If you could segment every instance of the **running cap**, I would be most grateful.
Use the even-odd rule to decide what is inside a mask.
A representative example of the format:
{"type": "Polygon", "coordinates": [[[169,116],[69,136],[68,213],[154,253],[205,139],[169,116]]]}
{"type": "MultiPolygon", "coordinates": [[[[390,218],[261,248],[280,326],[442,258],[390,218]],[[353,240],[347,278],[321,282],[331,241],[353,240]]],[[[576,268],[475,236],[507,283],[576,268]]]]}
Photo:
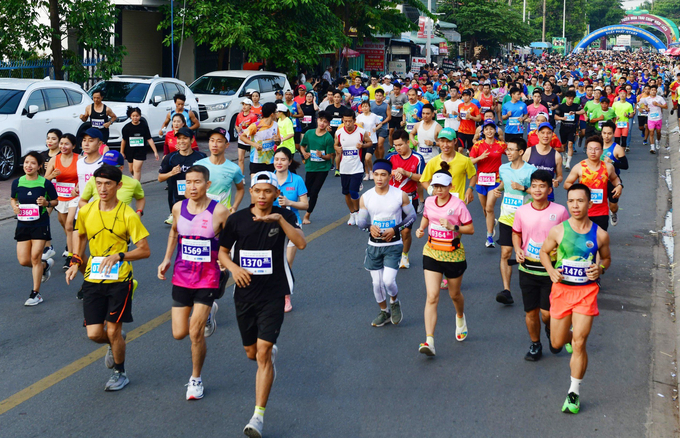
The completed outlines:
{"type": "Polygon", "coordinates": [[[102,160],[103,163],[113,166],[123,166],[125,161],[124,157],[117,151],[112,150],[105,153],[102,160]]]}
{"type": "Polygon", "coordinates": [[[431,184],[433,185],[437,185],[446,186],[450,185],[452,181],[452,177],[449,173],[437,172],[432,176],[431,184]]]}
{"type": "Polygon", "coordinates": [[[384,170],[389,174],[391,174],[392,170],[392,164],[389,160],[383,159],[379,159],[374,162],[372,171],[374,172],[378,170],[384,170]]]}
{"type": "Polygon", "coordinates": [[[283,95],[283,94],[282,90],[278,89],[275,91],[275,95],[283,95]]]}
{"type": "Polygon", "coordinates": [[[84,133],[84,135],[99,139],[101,141],[103,141],[103,135],[101,131],[99,129],[95,128],[88,128],[84,133]]]}
{"type": "Polygon", "coordinates": [[[472,90],[470,89],[465,89],[464,91],[463,89],[462,95],[467,95],[472,96],[472,90]]]}
{"type": "Polygon", "coordinates": [[[289,109],[286,105],[282,103],[278,103],[276,109],[277,111],[281,112],[285,112],[289,111],[289,109]]]}
{"type": "Polygon", "coordinates": [[[497,126],[493,120],[488,119],[483,122],[483,127],[482,129],[486,128],[488,126],[493,126],[497,131],[497,126]]]}
{"type": "Polygon", "coordinates": [[[252,93],[257,91],[257,90],[250,88],[252,89],[247,89],[246,92],[246,94],[252,94],[252,93]]]}
{"type": "Polygon", "coordinates": [[[594,88],[596,89],[594,90],[598,90],[603,91],[603,88],[599,86],[594,88]]]}
{"type": "Polygon", "coordinates": [[[257,184],[264,183],[271,185],[278,190],[280,188],[278,182],[276,175],[272,172],[268,171],[261,171],[253,175],[251,179],[251,187],[257,184]]]}
{"type": "Polygon", "coordinates": [[[546,120],[549,120],[549,114],[544,112],[540,112],[535,116],[539,117],[537,116],[542,116],[546,118],[546,120]]]}
{"type": "Polygon", "coordinates": [[[217,127],[209,132],[208,134],[208,138],[209,138],[214,134],[218,134],[224,137],[227,142],[231,141],[230,140],[230,136],[228,132],[223,128],[221,127],[217,127]]]}
{"type": "Polygon", "coordinates": [[[253,103],[251,99],[247,98],[242,101],[242,104],[252,105],[253,103]]]}
{"type": "Polygon", "coordinates": [[[189,138],[193,138],[194,136],[194,132],[189,128],[185,126],[178,130],[176,135],[178,136],[181,135],[189,138]]]}
{"type": "Polygon", "coordinates": [[[553,126],[549,123],[547,122],[543,122],[545,123],[541,123],[538,128],[538,131],[540,131],[544,128],[548,128],[552,131],[554,131],[554,130],[553,126]]]}
{"type": "Polygon", "coordinates": [[[299,89],[301,88],[305,90],[308,88],[303,84],[300,85],[296,88],[299,89]]]}
{"type": "Polygon", "coordinates": [[[438,136],[438,138],[445,138],[449,140],[455,140],[456,138],[456,132],[451,128],[443,128],[440,132],[438,136]]]}

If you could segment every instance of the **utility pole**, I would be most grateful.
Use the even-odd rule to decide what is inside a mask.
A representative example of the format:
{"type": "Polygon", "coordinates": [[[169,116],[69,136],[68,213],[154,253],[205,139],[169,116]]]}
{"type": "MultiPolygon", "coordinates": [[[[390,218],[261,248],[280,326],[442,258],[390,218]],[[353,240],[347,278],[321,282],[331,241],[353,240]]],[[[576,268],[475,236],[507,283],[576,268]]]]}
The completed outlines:
{"type": "Polygon", "coordinates": [[[565,34],[566,16],[566,0],[563,0],[563,25],[562,38],[565,38],[565,34]]]}
{"type": "MultiPolygon", "coordinates": [[[[426,29],[426,61],[429,65],[431,62],[431,19],[428,17],[426,17],[426,23],[425,21],[426,29]]],[[[432,13],[431,12],[431,1],[433,0],[428,0],[428,12],[432,13]]]]}
{"type": "Polygon", "coordinates": [[[523,22],[526,22],[526,0],[524,0],[523,3],[523,22]]]}
{"type": "Polygon", "coordinates": [[[543,14],[542,33],[542,42],[545,42],[545,29],[546,11],[546,0],[543,0],[543,14]]]}

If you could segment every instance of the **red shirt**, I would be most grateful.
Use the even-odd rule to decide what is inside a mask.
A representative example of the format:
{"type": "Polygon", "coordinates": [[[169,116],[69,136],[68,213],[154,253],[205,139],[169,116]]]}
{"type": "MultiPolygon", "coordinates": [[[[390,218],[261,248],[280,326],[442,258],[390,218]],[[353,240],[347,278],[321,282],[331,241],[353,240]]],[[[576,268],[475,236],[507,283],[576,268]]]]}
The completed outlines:
{"type": "Polygon", "coordinates": [[[498,170],[502,163],[502,158],[507,147],[506,143],[496,140],[492,144],[488,144],[485,140],[481,140],[474,144],[470,151],[469,158],[476,158],[480,156],[485,152],[489,151],[488,157],[482,160],[477,162],[477,173],[496,173],[497,182],[499,177],[498,170]]]}
{"type": "Polygon", "coordinates": [[[306,99],[305,95],[301,96],[297,95],[294,99],[295,103],[296,101],[299,105],[303,105],[305,103],[306,99]]]}
{"type": "MultiPolygon", "coordinates": [[[[175,132],[171,130],[171,131],[167,132],[165,137],[164,144],[164,155],[167,155],[173,152],[177,151],[177,139],[175,135],[175,132]]],[[[192,149],[198,151],[199,149],[197,143],[196,138],[194,137],[191,145],[192,149]]]]}
{"type": "MultiPolygon", "coordinates": [[[[537,133],[537,129],[529,132],[527,139],[527,147],[532,147],[536,146],[539,142],[538,134],[537,133]]],[[[563,147],[561,142],[554,132],[551,141],[550,146],[555,149],[563,147]]]]}
{"type": "MultiPolygon", "coordinates": [[[[246,130],[250,124],[254,123],[258,121],[258,116],[252,111],[246,116],[241,112],[237,115],[236,122],[236,126],[241,128],[241,132],[246,130]]],[[[243,144],[239,138],[238,142],[243,144]]]]}
{"type": "MultiPolygon", "coordinates": [[[[406,159],[402,158],[397,152],[388,155],[386,159],[392,163],[393,169],[401,168],[408,172],[411,172],[417,174],[422,174],[426,165],[424,158],[419,153],[411,152],[410,156],[406,159]]],[[[404,177],[399,181],[394,178],[394,170],[392,176],[390,179],[389,184],[409,194],[417,192],[417,183],[410,178],[404,177]]],[[[417,198],[417,193],[414,197],[417,198]]]]}
{"type": "Polygon", "coordinates": [[[475,120],[467,120],[461,116],[461,112],[464,112],[470,115],[471,117],[479,115],[479,110],[475,104],[471,102],[467,103],[468,104],[463,103],[459,104],[458,111],[460,118],[460,124],[458,132],[464,134],[469,134],[474,135],[476,130],[475,120]]]}

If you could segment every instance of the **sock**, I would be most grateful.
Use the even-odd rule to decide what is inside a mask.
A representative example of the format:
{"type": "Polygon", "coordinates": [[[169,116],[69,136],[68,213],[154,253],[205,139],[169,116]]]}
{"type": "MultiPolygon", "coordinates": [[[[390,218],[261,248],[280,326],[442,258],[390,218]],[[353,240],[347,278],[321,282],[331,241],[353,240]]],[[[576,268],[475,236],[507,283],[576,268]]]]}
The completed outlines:
{"type": "Polygon", "coordinates": [[[542,345],[540,341],[540,340],[536,342],[533,342],[532,340],[532,345],[540,346],[542,345]]]}
{"type": "Polygon", "coordinates": [[[197,377],[195,377],[192,375],[190,379],[190,381],[195,381],[200,384],[201,382],[202,384],[202,380],[201,376],[197,377]]]}
{"type": "Polygon", "coordinates": [[[390,297],[390,303],[392,304],[399,301],[398,300],[398,299],[393,298],[395,297],[390,297]]]}
{"type": "Polygon", "coordinates": [[[577,379],[573,377],[569,377],[571,378],[571,384],[568,393],[575,393],[576,395],[580,395],[579,392],[580,382],[581,384],[582,379],[577,379]]]}
{"type": "Polygon", "coordinates": [[[265,411],[265,407],[256,406],[254,411],[254,415],[252,416],[259,416],[262,421],[265,411]]]}
{"type": "Polygon", "coordinates": [[[465,321],[464,316],[461,318],[459,318],[456,314],[456,324],[458,328],[460,328],[464,326],[465,321]]]}
{"type": "Polygon", "coordinates": [[[389,312],[388,308],[383,308],[385,309],[381,309],[382,312],[389,313],[389,312]]]}
{"type": "Polygon", "coordinates": [[[402,257],[407,257],[408,259],[408,252],[404,253],[403,251],[402,253],[402,257]]]}
{"type": "Polygon", "coordinates": [[[434,347],[434,339],[433,335],[427,335],[426,339],[426,343],[431,347],[434,347]]]}
{"type": "Polygon", "coordinates": [[[122,373],[125,372],[124,363],[124,362],[120,363],[121,364],[115,363],[114,365],[114,369],[122,373]]]}
{"type": "Polygon", "coordinates": [[[68,252],[68,257],[72,257],[73,255],[73,253],[72,252],[68,252]]]}
{"type": "Polygon", "coordinates": [[[486,233],[487,238],[490,237],[492,237],[493,233],[489,232],[486,233]]]}

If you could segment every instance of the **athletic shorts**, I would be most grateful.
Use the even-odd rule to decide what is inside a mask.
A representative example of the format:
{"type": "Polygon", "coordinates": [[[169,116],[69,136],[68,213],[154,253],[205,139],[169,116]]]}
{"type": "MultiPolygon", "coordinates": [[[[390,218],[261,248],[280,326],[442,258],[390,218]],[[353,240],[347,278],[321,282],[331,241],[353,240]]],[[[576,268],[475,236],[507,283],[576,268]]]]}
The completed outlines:
{"type": "Polygon", "coordinates": [[[615,187],[613,185],[609,180],[608,183],[608,202],[617,204],[620,198],[613,198],[613,191],[615,187]]]}
{"type": "Polygon", "coordinates": [[[609,224],[609,215],[602,215],[600,216],[589,216],[589,219],[596,224],[601,228],[606,231],[607,231],[609,224]]]}
{"type": "Polygon", "coordinates": [[[567,285],[560,283],[553,283],[550,295],[550,318],[561,319],[568,315],[570,315],[574,312],[579,314],[591,316],[599,316],[599,310],[597,304],[597,295],[599,291],[599,285],[595,282],[590,284],[577,286],[567,285]]]}
{"type": "Polygon", "coordinates": [[[275,172],[275,168],[273,164],[258,163],[254,163],[250,162],[249,165],[250,174],[253,175],[261,171],[266,171],[275,172]]]}
{"type": "Polygon", "coordinates": [[[484,186],[477,184],[475,188],[478,194],[485,196],[487,196],[490,191],[492,191],[500,185],[499,181],[492,186],[484,186]]]}
{"type": "Polygon", "coordinates": [[[32,240],[43,240],[47,241],[51,240],[51,233],[49,224],[44,226],[24,227],[17,227],[15,231],[15,235],[14,239],[19,242],[27,241],[32,240]]]}
{"type": "Polygon", "coordinates": [[[301,140],[301,131],[295,131],[294,134],[294,143],[297,145],[299,145],[301,140]]]}
{"type": "Polygon", "coordinates": [[[594,135],[601,135],[601,133],[597,131],[595,127],[593,125],[587,124],[586,128],[585,129],[585,137],[586,139],[594,135]]]}
{"type": "Polygon", "coordinates": [[[76,197],[71,200],[67,201],[62,201],[60,200],[55,208],[55,209],[58,213],[67,214],[69,208],[77,208],[79,203],[80,197],[76,197]]]}
{"type": "Polygon", "coordinates": [[[575,140],[575,137],[576,131],[574,127],[570,127],[563,125],[561,125],[560,130],[560,139],[562,144],[566,146],[568,142],[572,142],[572,144],[575,140]]]}
{"type": "Polygon", "coordinates": [[[193,307],[194,303],[202,304],[211,307],[219,292],[219,288],[206,288],[192,289],[175,285],[173,284],[172,293],[173,302],[172,307],[193,307]]]}
{"type": "Polygon", "coordinates": [[[506,246],[513,247],[512,238],[512,227],[506,224],[499,222],[498,227],[499,225],[499,237],[497,241],[501,246],[506,246]]]}
{"type": "MultiPolygon", "coordinates": [[[[627,137],[628,135],[628,131],[629,131],[628,127],[622,128],[617,127],[615,130],[614,136],[617,137],[627,137]]],[[[648,123],[648,128],[649,126],[649,121],[648,123]]]]}
{"type": "Polygon", "coordinates": [[[146,147],[131,147],[128,145],[125,150],[125,156],[128,163],[133,163],[134,160],[145,161],[147,156],[146,147]]]}
{"type": "Polygon", "coordinates": [[[522,296],[525,312],[529,312],[537,308],[548,311],[550,310],[550,297],[552,286],[552,282],[549,276],[541,276],[528,273],[520,270],[519,273],[519,284],[522,292],[522,296]]]}
{"type": "Polygon", "coordinates": [[[647,124],[648,129],[651,130],[661,130],[663,125],[663,120],[659,120],[655,121],[649,120],[647,124]]]}
{"type": "Polygon", "coordinates": [[[423,269],[426,270],[441,273],[448,279],[454,279],[462,276],[466,270],[467,266],[467,262],[465,260],[460,262],[452,262],[438,261],[428,256],[423,255],[423,269]]]}
{"type": "Polygon", "coordinates": [[[579,126],[581,130],[585,130],[587,128],[587,124],[585,120],[580,120],[579,126]]]}
{"type": "MultiPolygon", "coordinates": [[[[473,147],[473,142],[474,134],[469,134],[459,133],[458,136],[464,148],[471,149],[472,145],[473,147]]],[[[506,142],[508,139],[508,134],[506,134],[506,142]]]]}
{"type": "Polygon", "coordinates": [[[647,125],[648,121],[648,116],[638,116],[638,124],[641,129],[644,129],[645,125],[647,125]]]}
{"type": "Polygon", "coordinates": [[[392,116],[389,122],[388,123],[389,128],[392,129],[400,129],[401,127],[401,122],[403,118],[402,116],[392,116]]]}
{"type": "Polygon", "coordinates": [[[237,145],[238,149],[240,149],[244,150],[248,152],[250,152],[251,148],[251,146],[246,144],[243,144],[239,142],[237,145]]]}
{"type": "Polygon", "coordinates": [[[400,244],[385,246],[380,246],[368,245],[365,253],[364,266],[365,269],[370,271],[383,269],[385,267],[395,269],[399,269],[399,265],[403,249],[403,243],[398,243],[400,244]]]}
{"type": "Polygon", "coordinates": [[[256,344],[257,340],[261,339],[275,344],[279,335],[284,318],[285,297],[282,296],[263,301],[252,303],[235,300],[235,308],[237,321],[242,340],[243,346],[250,346],[256,344]]]}
{"type": "Polygon", "coordinates": [[[385,129],[383,124],[383,128],[379,129],[376,133],[379,138],[388,138],[389,134],[389,132],[387,128],[386,127],[385,129]]]}
{"type": "Polygon", "coordinates": [[[505,132],[504,137],[506,143],[517,139],[523,138],[523,134],[516,134],[510,133],[506,133],[505,132]]]}
{"type": "Polygon", "coordinates": [[[364,153],[363,156],[365,157],[366,154],[370,154],[374,156],[377,145],[377,143],[373,143],[372,146],[363,149],[364,153]]]}
{"type": "Polygon", "coordinates": [[[359,192],[362,182],[364,174],[363,173],[349,174],[340,174],[341,180],[342,194],[347,196],[351,192],[359,192]]]}
{"type": "Polygon", "coordinates": [[[102,324],[106,321],[116,323],[129,323],[134,321],[131,312],[133,284],[132,280],[126,281],[111,283],[96,283],[84,281],[82,288],[83,294],[83,308],[85,321],[85,325],[91,325],[102,324]]]}

